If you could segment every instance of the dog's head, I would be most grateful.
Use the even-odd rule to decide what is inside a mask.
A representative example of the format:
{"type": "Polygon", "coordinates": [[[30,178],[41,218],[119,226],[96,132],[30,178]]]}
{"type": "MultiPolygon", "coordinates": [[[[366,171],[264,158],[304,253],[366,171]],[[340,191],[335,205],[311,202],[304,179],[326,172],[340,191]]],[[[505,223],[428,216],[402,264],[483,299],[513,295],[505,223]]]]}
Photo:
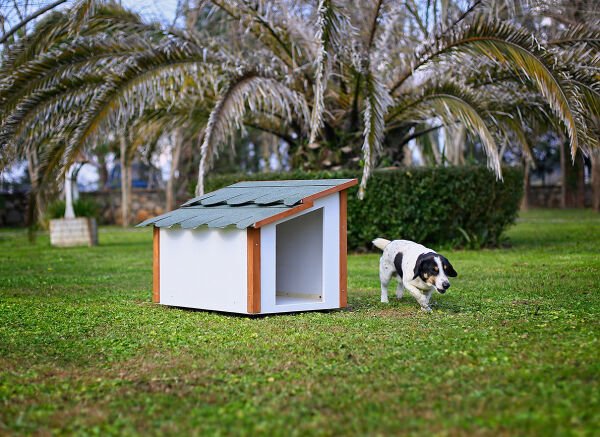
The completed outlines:
{"type": "Polygon", "coordinates": [[[447,258],[434,252],[430,252],[419,255],[416,262],[414,272],[415,273],[414,278],[419,277],[425,282],[435,287],[438,292],[443,294],[451,286],[447,277],[456,277],[457,273],[447,258]]]}

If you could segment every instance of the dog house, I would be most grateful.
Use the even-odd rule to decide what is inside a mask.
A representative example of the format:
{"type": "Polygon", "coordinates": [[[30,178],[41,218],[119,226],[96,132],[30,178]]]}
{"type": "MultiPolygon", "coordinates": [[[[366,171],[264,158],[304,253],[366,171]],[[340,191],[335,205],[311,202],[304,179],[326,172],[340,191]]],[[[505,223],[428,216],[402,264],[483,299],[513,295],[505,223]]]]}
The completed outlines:
{"type": "Polygon", "coordinates": [[[142,222],[138,226],[153,226],[153,301],[164,305],[247,314],[262,314],[343,308],[347,302],[347,265],[346,220],[347,189],[357,184],[357,179],[329,179],[323,180],[261,181],[241,182],[190,200],[178,209],[142,222]]]}

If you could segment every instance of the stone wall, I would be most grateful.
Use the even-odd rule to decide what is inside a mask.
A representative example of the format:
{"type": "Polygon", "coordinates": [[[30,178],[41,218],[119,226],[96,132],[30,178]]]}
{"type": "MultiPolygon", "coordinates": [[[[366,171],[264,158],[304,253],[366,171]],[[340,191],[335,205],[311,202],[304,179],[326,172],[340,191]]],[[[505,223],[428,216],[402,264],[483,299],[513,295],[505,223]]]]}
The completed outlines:
{"type": "MultiPolygon", "coordinates": [[[[130,213],[130,224],[134,225],[148,218],[164,213],[166,201],[164,191],[141,189],[132,190],[130,213]]],[[[98,205],[99,211],[99,215],[98,220],[100,224],[116,224],[120,225],[122,223],[121,212],[121,192],[117,190],[81,193],[82,198],[91,199],[98,205]]],[[[180,200],[176,205],[182,204],[185,200],[180,200]]]]}
{"type": "MultiPolygon", "coordinates": [[[[130,213],[130,224],[134,225],[148,218],[164,213],[166,203],[164,190],[132,189],[130,213]]],[[[28,199],[28,193],[0,193],[0,227],[17,226],[26,226],[28,199]]],[[[93,200],[98,206],[99,213],[97,218],[98,224],[121,224],[121,193],[118,189],[108,191],[87,192],[79,194],[82,198],[93,200]]],[[[177,199],[176,205],[180,205],[189,199],[177,199]]]]}
{"type": "Polygon", "coordinates": [[[0,227],[17,226],[25,226],[27,218],[28,198],[26,193],[13,193],[15,194],[0,193],[0,227]]]}
{"type": "MultiPolygon", "coordinates": [[[[529,205],[530,208],[561,208],[561,186],[557,185],[553,185],[551,186],[531,186],[528,193],[529,205]]],[[[591,185],[585,185],[584,202],[585,207],[591,207],[592,203],[592,192],[591,185]]]]}

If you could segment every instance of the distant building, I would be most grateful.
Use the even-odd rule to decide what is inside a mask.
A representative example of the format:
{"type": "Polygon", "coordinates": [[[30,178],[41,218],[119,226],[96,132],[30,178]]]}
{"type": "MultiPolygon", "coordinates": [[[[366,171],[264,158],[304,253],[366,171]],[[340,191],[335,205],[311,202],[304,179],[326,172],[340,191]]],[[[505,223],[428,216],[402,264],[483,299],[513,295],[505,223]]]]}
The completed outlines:
{"type": "MultiPolygon", "coordinates": [[[[155,189],[164,188],[164,182],[163,182],[160,169],[156,168],[137,160],[132,163],[132,188],[136,189],[155,189]]],[[[115,163],[109,174],[109,177],[104,188],[109,189],[120,189],[121,185],[121,168],[120,163],[115,163]]]]}

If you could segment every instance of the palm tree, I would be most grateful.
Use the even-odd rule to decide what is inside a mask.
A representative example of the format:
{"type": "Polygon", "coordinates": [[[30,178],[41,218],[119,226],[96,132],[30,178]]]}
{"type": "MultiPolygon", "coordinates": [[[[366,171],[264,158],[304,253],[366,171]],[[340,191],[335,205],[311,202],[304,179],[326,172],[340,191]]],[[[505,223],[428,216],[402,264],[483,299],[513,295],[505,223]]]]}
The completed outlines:
{"type": "Polygon", "coordinates": [[[200,147],[197,194],[204,192],[203,179],[217,156],[246,126],[261,130],[289,142],[291,153],[300,156],[307,150],[325,150],[331,165],[362,161],[361,196],[364,192],[370,174],[383,150],[401,150],[410,140],[430,137],[437,129],[462,126],[470,137],[476,138],[487,156],[487,165],[501,178],[499,149],[504,142],[518,142],[527,150],[527,129],[540,120],[554,123],[568,138],[572,155],[580,148],[586,151],[598,145],[593,133],[590,107],[598,103],[597,67],[599,31],[582,26],[566,27],[555,43],[543,46],[533,34],[517,25],[514,9],[498,9],[497,2],[477,0],[462,10],[458,3],[433,0],[419,6],[410,0],[401,3],[381,0],[367,4],[350,0],[320,0],[317,7],[303,1],[213,0],[196,4],[197,26],[183,31],[147,22],[113,2],[81,1],[68,13],[55,13],[39,23],[34,34],[15,43],[5,52],[0,75],[0,146],[3,157],[18,156],[28,150],[40,151],[42,176],[67,167],[81,151],[93,146],[95,138],[125,128],[148,116],[172,129],[184,128],[200,147]]]}
{"type": "MultiPolygon", "coordinates": [[[[529,20],[529,26],[536,26],[543,29],[546,44],[553,49],[558,48],[559,52],[569,48],[571,57],[575,60],[578,52],[593,52],[596,56],[591,63],[583,67],[586,76],[596,79],[591,82],[587,80],[581,80],[576,74],[573,78],[574,85],[578,87],[588,108],[587,116],[589,128],[595,138],[600,138],[600,84],[598,72],[599,60],[597,55],[600,44],[597,34],[600,30],[600,4],[592,0],[578,0],[574,2],[559,1],[554,8],[548,8],[541,10],[537,17],[529,20]],[[578,41],[571,38],[576,31],[583,41],[578,41]],[[560,33],[559,28],[571,28],[572,32],[560,33]]],[[[583,158],[580,153],[571,163],[565,155],[564,148],[560,148],[561,156],[562,189],[563,193],[562,204],[567,205],[569,197],[579,197],[581,207],[584,202],[583,158]],[[576,189],[580,193],[569,193],[569,185],[574,179],[576,183],[576,189]]],[[[600,149],[596,148],[589,151],[588,155],[591,163],[592,195],[592,206],[594,210],[600,211],[600,149]]]]}

